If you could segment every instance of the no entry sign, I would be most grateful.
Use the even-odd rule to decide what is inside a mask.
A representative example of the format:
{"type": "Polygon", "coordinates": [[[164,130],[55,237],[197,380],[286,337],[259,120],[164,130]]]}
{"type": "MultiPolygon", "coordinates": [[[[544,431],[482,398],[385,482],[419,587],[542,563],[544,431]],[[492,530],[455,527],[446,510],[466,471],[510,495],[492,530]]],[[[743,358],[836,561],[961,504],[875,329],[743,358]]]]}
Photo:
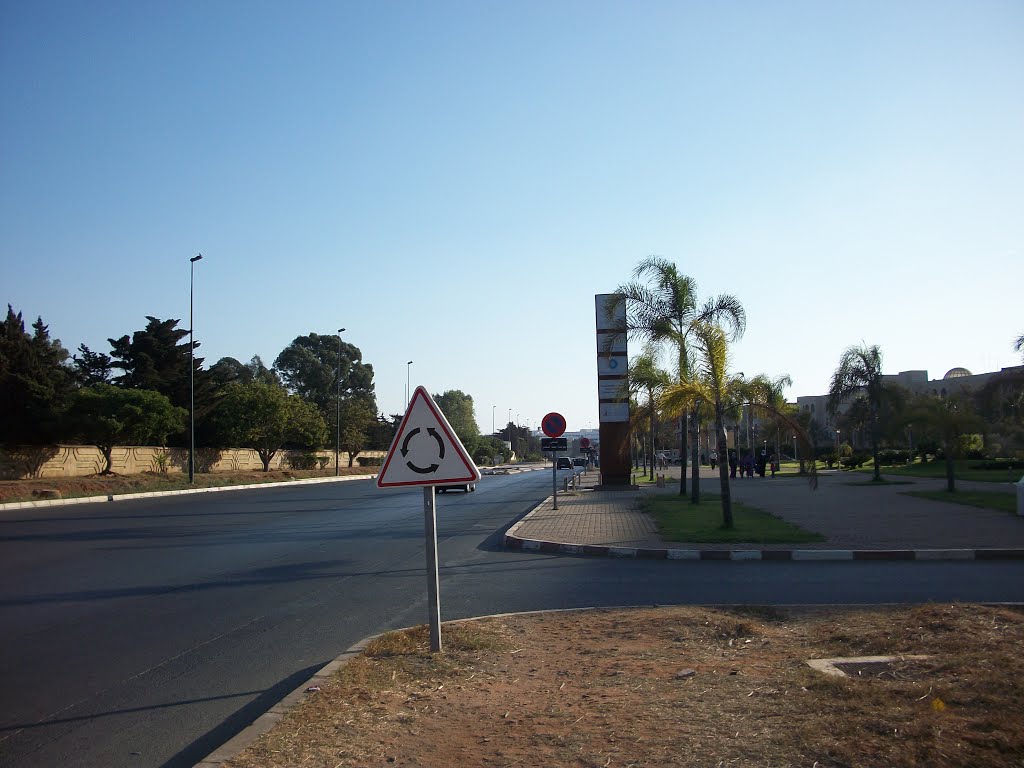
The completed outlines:
{"type": "Polygon", "coordinates": [[[541,424],[543,433],[551,438],[559,437],[565,432],[566,426],[566,420],[560,413],[552,412],[544,416],[541,424]]]}

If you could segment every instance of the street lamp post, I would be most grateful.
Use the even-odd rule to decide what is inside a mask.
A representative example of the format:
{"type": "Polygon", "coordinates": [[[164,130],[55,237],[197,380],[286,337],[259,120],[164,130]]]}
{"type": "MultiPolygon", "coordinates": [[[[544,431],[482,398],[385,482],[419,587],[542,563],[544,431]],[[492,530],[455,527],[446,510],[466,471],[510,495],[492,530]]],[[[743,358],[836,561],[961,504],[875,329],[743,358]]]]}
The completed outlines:
{"type": "Polygon", "coordinates": [[[496,434],[495,415],[496,409],[496,405],[492,405],[492,436],[496,434]]]}
{"type": "Polygon", "coordinates": [[[194,388],[194,321],[193,316],[194,294],[194,271],[195,263],[203,258],[202,253],[190,258],[190,321],[189,325],[190,347],[190,398],[189,415],[190,419],[189,440],[189,463],[188,474],[190,485],[194,482],[195,448],[194,388]]]}
{"type": "Polygon", "coordinates": [[[413,363],[412,359],[407,362],[407,384],[406,391],[407,409],[411,398],[411,366],[413,363]]]}
{"type": "Polygon", "coordinates": [[[341,383],[342,342],[341,335],[346,329],[339,327],[338,332],[338,357],[337,380],[336,413],[336,449],[335,454],[336,476],[340,476],[340,405],[341,383]]]}
{"type": "Polygon", "coordinates": [[[794,461],[799,462],[797,447],[797,439],[796,435],[793,435],[793,443],[794,453],[793,451],[794,461]]]}

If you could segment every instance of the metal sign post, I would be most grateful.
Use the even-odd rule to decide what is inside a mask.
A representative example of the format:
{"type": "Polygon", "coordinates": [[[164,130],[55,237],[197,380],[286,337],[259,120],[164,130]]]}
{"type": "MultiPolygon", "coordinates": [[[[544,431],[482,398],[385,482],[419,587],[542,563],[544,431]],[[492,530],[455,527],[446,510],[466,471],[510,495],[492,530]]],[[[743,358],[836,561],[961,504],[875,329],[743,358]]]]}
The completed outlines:
{"type": "Polygon", "coordinates": [[[557,452],[552,452],[552,466],[553,488],[553,509],[558,511],[557,476],[557,452]]]}
{"type": "Polygon", "coordinates": [[[377,486],[381,488],[423,486],[425,542],[431,652],[441,652],[438,552],[435,505],[435,485],[466,484],[467,489],[481,479],[480,472],[443,414],[425,389],[421,385],[414,392],[377,478],[377,486]]]}
{"type": "Polygon", "coordinates": [[[435,491],[434,486],[425,486],[423,490],[425,535],[427,568],[428,605],[430,632],[430,643],[432,652],[442,652],[440,626],[439,579],[435,506],[435,491]]]}
{"type": "Polygon", "coordinates": [[[557,493],[557,452],[560,448],[567,451],[567,440],[561,437],[566,428],[566,420],[559,412],[550,412],[543,417],[541,424],[543,433],[548,436],[549,440],[542,440],[542,448],[546,442],[552,454],[553,500],[553,509],[558,510],[557,493]],[[556,438],[560,442],[555,442],[556,438]]]}

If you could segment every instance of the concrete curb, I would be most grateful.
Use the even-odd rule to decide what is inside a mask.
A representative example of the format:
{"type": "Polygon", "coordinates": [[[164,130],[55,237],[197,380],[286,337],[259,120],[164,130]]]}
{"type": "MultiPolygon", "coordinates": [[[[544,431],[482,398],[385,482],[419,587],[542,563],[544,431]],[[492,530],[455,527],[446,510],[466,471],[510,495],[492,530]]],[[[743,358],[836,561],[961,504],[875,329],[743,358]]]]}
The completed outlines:
{"type": "Polygon", "coordinates": [[[269,731],[281,721],[283,717],[302,703],[308,696],[317,692],[321,683],[327,682],[339,669],[362,653],[368,644],[382,635],[378,634],[365,638],[348,649],[323,667],[307,681],[288,694],[270,709],[233,737],[196,764],[193,768],[217,768],[238,755],[256,741],[260,736],[269,731]]]}
{"type": "MultiPolygon", "coordinates": [[[[307,681],[295,689],[252,723],[193,766],[193,768],[218,768],[238,755],[256,741],[259,737],[273,728],[286,715],[298,706],[311,694],[317,692],[321,683],[328,681],[338,670],[361,654],[372,641],[384,635],[407,630],[414,627],[401,627],[367,637],[352,646],[324,666],[307,681]]],[[[599,609],[595,606],[588,607],[538,610],[484,615],[444,621],[441,626],[467,623],[488,619],[539,614],[581,612],[599,609]]],[[[618,606],[621,609],[634,608],[650,608],[650,605],[618,606]]]]}
{"type": "Polygon", "coordinates": [[[33,501],[0,504],[0,511],[80,504],[109,502],[145,498],[154,498],[168,496],[221,492],[290,486],[301,484],[312,484],[372,479],[376,478],[377,474],[367,475],[350,475],[335,477],[298,479],[287,481],[241,485],[230,485],[202,488],[194,488],[166,491],[136,493],[33,501]]]}
{"type": "Polygon", "coordinates": [[[693,549],[620,547],[608,545],[586,545],[525,539],[507,533],[504,542],[506,549],[553,554],[672,560],[729,561],[898,561],[997,560],[1024,560],[1024,548],[1008,549],[903,549],[899,550],[845,549],[820,550],[804,549],[774,550],[740,549],[693,549]]]}

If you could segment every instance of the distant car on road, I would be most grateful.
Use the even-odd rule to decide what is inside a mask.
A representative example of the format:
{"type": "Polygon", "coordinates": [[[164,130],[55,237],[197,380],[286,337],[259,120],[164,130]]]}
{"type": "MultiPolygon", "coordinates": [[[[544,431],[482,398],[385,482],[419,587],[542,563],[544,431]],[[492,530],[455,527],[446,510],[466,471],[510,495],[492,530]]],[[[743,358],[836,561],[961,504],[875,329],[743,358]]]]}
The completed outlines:
{"type": "Polygon", "coordinates": [[[586,458],[582,457],[576,457],[572,459],[573,466],[585,467],[587,466],[587,462],[586,458]]]}
{"type": "Polygon", "coordinates": [[[557,458],[556,463],[556,469],[573,469],[573,462],[571,458],[566,456],[562,456],[557,458]]]}
{"type": "Polygon", "coordinates": [[[461,484],[437,486],[436,490],[443,493],[449,490],[460,490],[466,493],[473,492],[476,490],[476,483],[464,483],[466,484],[461,484]]]}

